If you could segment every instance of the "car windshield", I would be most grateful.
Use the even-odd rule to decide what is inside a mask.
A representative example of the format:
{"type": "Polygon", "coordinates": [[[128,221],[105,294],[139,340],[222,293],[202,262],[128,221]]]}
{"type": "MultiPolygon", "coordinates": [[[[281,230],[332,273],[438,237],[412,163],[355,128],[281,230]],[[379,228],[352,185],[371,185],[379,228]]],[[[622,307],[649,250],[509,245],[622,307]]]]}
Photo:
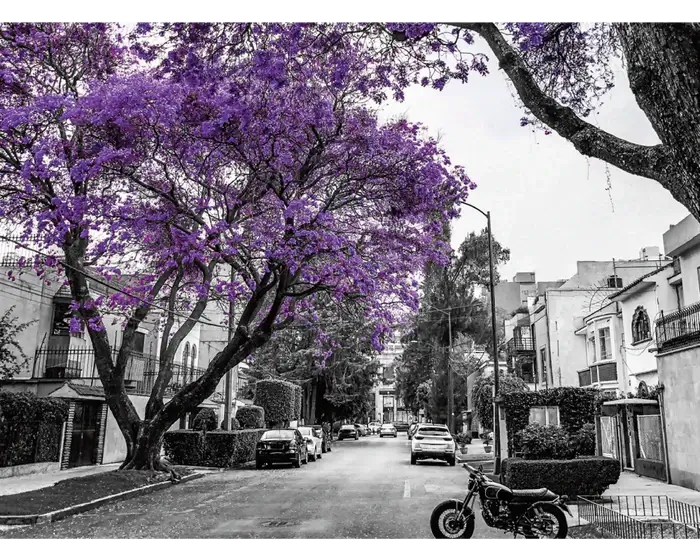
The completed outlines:
{"type": "Polygon", "coordinates": [[[261,440],[266,440],[289,439],[293,439],[295,436],[294,430],[274,430],[265,432],[261,438],[261,440]]]}
{"type": "Polygon", "coordinates": [[[444,428],[434,427],[423,427],[418,430],[419,435],[434,436],[438,436],[443,437],[451,435],[448,429],[444,428]]]}
{"type": "Polygon", "coordinates": [[[311,428],[305,427],[301,427],[297,429],[299,430],[299,432],[304,436],[310,436],[315,435],[313,429],[311,428]]]}
{"type": "Polygon", "coordinates": [[[394,427],[393,424],[384,424],[380,427],[383,428],[392,428],[394,427]]]}
{"type": "Polygon", "coordinates": [[[341,429],[353,429],[356,428],[352,425],[343,425],[341,429]]]}

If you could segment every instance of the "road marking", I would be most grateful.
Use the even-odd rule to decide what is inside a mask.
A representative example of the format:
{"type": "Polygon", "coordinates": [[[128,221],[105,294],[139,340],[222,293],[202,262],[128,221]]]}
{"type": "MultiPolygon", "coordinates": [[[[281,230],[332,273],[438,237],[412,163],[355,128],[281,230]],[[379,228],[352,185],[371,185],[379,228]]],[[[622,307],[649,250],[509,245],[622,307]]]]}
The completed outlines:
{"type": "Polygon", "coordinates": [[[404,493],[403,497],[405,498],[409,498],[411,497],[410,484],[408,480],[405,480],[404,485],[404,493]]]}

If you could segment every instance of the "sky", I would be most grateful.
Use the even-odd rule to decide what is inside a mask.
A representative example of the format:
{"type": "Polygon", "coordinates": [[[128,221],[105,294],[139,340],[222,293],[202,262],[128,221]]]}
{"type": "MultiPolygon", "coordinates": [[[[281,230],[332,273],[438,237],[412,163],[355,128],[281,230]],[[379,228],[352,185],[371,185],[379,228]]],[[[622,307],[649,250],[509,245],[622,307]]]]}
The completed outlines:
{"type": "MultiPolygon", "coordinates": [[[[495,58],[483,42],[477,42],[474,49],[489,54],[491,75],[484,77],[474,75],[467,84],[452,82],[441,92],[418,86],[408,90],[404,103],[394,103],[384,111],[386,115],[405,114],[409,120],[423,122],[433,136],[438,133],[453,163],[463,165],[470,177],[478,186],[470,195],[469,202],[485,211],[490,210],[494,237],[511,251],[510,262],[499,267],[501,278],[511,281],[516,272],[535,271],[538,282],[568,278],[576,274],[576,261],[587,260],[636,259],[642,246],[658,246],[663,254],[663,233],[690,213],[656,182],[629,174],[608,165],[611,187],[608,191],[605,162],[580,155],[570,143],[554,133],[547,135],[519,125],[523,113],[516,103],[514,89],[494,62],[495,58]]],[[[649,145],[659,142],[646,117],[637,105],[621,67],[616,73],[616,84],[599,111],[587,120],[611,133],[633,142],[649,145]]],[[[468,233],[485,227],[486,219],[475,210],[465,207],[460,218],[453,223],[452,244],[456,249],[468,233]]]]}

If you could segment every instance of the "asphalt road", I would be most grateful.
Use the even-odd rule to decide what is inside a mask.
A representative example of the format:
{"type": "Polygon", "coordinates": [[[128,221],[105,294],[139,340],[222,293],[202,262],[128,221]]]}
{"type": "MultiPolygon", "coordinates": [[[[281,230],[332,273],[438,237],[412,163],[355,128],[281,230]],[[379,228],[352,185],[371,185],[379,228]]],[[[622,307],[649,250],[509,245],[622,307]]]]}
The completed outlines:
{"type": "MultiPolygon", "coordinates": [[[[432,509],[444,499],[464,496],[468,473],[459,466],[451,467],[439,461],[428,461],[410,466],[410,445],[404,433],[396,439],[380,438],[376,435],[349,441],[335,442],[331,453],[324,454],[322,459],[297,469],[285,466],[216,472],[194,481],[126,501],[113,504],[51,524],[0,531],[0,538],[365,538],[433,538],[428,524],[432,509]]],[[[476,517],[475,538],[513,538],[501,532],[486,527],[479,511],[476,517]]]]}

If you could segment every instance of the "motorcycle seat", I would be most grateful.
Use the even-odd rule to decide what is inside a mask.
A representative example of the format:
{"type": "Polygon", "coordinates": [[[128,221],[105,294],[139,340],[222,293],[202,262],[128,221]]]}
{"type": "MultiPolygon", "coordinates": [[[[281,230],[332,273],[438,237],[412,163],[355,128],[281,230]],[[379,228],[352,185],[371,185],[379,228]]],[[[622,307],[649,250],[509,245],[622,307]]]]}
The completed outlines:
{"type": "Polygon", "coordinates": [[[546,488],[540,488],[538,489],[534,489],[512,490],[513,496],[512,501],[519,502],[540,501],[547,501],[555,499],[557,495],[546,488]]]}

